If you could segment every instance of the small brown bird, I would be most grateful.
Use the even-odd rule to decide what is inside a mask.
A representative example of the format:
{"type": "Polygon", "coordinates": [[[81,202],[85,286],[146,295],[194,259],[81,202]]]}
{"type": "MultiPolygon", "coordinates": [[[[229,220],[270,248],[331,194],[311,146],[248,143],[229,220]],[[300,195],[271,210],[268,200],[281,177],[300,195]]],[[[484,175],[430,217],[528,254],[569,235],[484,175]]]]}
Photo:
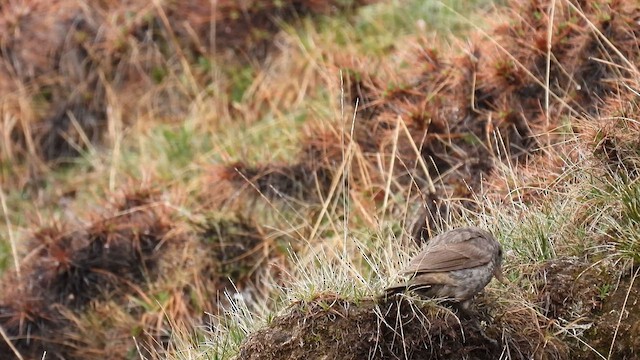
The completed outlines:
{"type": "Polygon", "coordinates": [[[410,276],[408,280],[392,285],[385,290],[387,295],[394,294],[408,289],[431,298],[445,298],[459,303],[463,309],[467,309],[471,299],[487,285],[494,275],[499,281],[504,282],[504,278],[501,270],[502,256],[501,244],[489,232],[473,227],[450,230],[431,239],[424,250],[414,257],[401,274],[410,276]]]}

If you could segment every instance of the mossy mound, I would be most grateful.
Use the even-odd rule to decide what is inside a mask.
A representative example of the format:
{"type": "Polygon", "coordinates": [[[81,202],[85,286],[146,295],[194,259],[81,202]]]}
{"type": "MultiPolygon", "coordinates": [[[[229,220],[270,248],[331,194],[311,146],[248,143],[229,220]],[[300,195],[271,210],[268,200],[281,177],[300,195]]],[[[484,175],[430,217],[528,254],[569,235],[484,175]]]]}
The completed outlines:
{"type": "Polygon", "coordinates": [[[615,332],[618,332],[611,358],[630,359],[637,355],[633,332],[638,326],[638,304],[633,296],[640,291],[640,284],[631,285],[633,277],[624,275],[616,286],[617,272],[605,265],[594,266],[575,258],[564,258],[542,263],[531,276],[520,279],[522,286],[531,285],[535,290],[527,302],[518,301],[512,295],[497,290],[478,295],[470,311],[464,313],[449,305],[402,296],[374,299],[348,300],[332,294],[318,296],[310,300],[298,301],[264,328],[250,335],[242,345],[238,358],[259,360],[324,358],[361,359],[495,359],[505,356],[514,359],[589,359],[601,354],[607,354],[615,332]],[[617,323],[622,310],[622,323],[617,323]]]}

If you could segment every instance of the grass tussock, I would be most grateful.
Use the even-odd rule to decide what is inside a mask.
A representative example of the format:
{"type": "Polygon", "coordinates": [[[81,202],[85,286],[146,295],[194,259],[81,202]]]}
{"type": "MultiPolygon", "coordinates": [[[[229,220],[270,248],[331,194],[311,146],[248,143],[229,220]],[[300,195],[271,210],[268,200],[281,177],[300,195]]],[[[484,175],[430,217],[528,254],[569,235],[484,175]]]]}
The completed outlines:
{"type": "Polygon", "coordinates": [[[2,316],[9,336],[19,339],[20,349],[35,355],[43,348],[56,354],[56,348],[70,346],[60,332],[69,327],[72,321],[64,313],[80,312],[94,301],[114,298],[141,291],[148,281],[153,281],[156,276],[160,259],[167,248],[177,246],[181,240],[169,234],[172,230],[165,209],[152,201],[149,194],[137,193],[125,197],[116,207],[117,211],[109,216],[101,216],[86,227],[75,230],[65,225],[56,225],[42,228],[32,236],[22,262],[15,273],[4,274],[6,283],[16,283],[15,287],[3,294],[2,301],[8,308],[2,316]]]}
{"type": "MultiPolygon", "coordinates": [[[[481,223],[498,231],[506,247],[511,284],[506,288],[489,287],[485,296],[478,299],[477,307],[492,311],[488,333],[501,344],[495,357],[560,359],[633,357],[634,352],[616,331],[628,331],[625,314],[613,319],[602,310],[615,303],[626,310],[634,306],[626,300],[635,290],[637,255],[634,221],[635,195],[635,114],[631,112],[637,102],[637,35],[637,24],[632,23],[638,10],[626,2],[582,8],[563,3],[551,14],[544,4],[521,2],[522,8],[534,7],[536,11],[514,11],[520,15],[500,28],[472,52],[448,67],[444,80],[438,67],[447,62],[430,53],[430,69],[422,85],[419,80],[403,88],[387,90],[382,100],[376,100],[375,92],[356,82],[358,102],[364,98],[375,106],[365,104],[353,123],[328,131],[336,139],[343,139],[355,149],[349,170],[338,167],[338,175],[348,178],[351,193],[366,190],[352,176],[369,153],[377,157],[378,173],[364,178],[373,182],[393,173],[390,183],[378,182],[378,188],[390,191],[393,198],[396,188],[407,192],[407,183],[400,182],[406,174],[425,191],[434,177],[442,198],[428,197],[426,223],[440,224],[481,223]],[[440,97],[448,100],[424,117],[432,123],[421,126],[416,105],[429,103],[420,99],[440,97]],[[533,28],[541,39],[552,38],[551,57],[547,45],[523,46],[533,28]],[[421,160],[411,144],[419,144],[429,171],[416,175],[421,160]],[[397,168],[385,168],[379,165],[394,166],[394,161],[380,162],[380,156],[394,156],[397,168]],[[445,110],[453,104],[460,115],[445,110]],[[439,113],[444,113],[440,128],[437,121],[439,113]],[[358,127],[368,132],[358,138],[358,127]],[[474,159],[486,159],[484,164],[474,164],[474,159]]],[[[342,244],[353,244],[356,253],[336,251],[339,265],[312,252],[309,256],[316,260],[305,275],[289,284],[294,289],[302,287],[304,294],[322,293],[323,289],[301,284],[351,284],[354,288],[324,305],[322,317],[300,315],[300,309],[288,309],[264,330],[254,333],[240,349],[240,355],[261,358],[301,357],[309,354],[338,352],[353,357],[417,356],[412,347],[407,354],[376,352],[393,341],[376,337],[385,333],[372,324],[384,323],[384,317],[374,317],[368,306],[380,306],[356,294],[372,293],[371,284],[390,274],[398,261],[396,247],[368,242],[365,255],[348,235],[342,244]],[[365,329],[376,328],[368,338],[365,330],[347,339],[334,336],[333,329],[365,329]],[[357,274],[329,274],[324,266],[344,266],[357,274]],[[307,351],[288,347],[290,338],[308,344],[307,351]],[[371,323],[364,325],[355,313],[363,308],[371,323]],[[367,260],[364,270],[353,263],[361,256],[367,260]],[[330,346],[337,341],[351,346],[330,346]],[[371,258],[372,248],[382,252],[371,258]],[[303,336],[315,333],[313,341],[303,336]],[[361,344],[367,339],[379,339],[367,344],[361,344]],[[326,344],[317,350],[312,344],[326,344]]],[[[437,358],[454,347],[444,345],[439,353],[419,354],[427,358],[437,358]]],[[[426,335],[416,347],[423,350],[431,347],[426,335]]],[[[422,322],[433,325],[434,319],[426,316],[422,322]]],[[[420,237],[428,238],[428,226],[420,237]]]]}
{"type": "Polygon", "coordinates": [[[189,103],[197,98],[202,91],[216,92],[221,98],[219,112],[233,107],[250,84],[252,70],[248,63],[254,59],[263,59],[278,48],[273,44],[274,34],[280,30],[282,21],[295,21],[308,15],[320,15],[363,5],[366,1],[329,2],[323,1],[253,1],[241,3],[234,1],[192,1],[187,4],[135,2],[126,3],[106,2],[91,5],[81,2],[45,2],[34,0],[20,5],[12,4],[3,7],[0,13],[0,42],[3,48],[0,64],[2,103],[2,135],[4,145],[0,150],[1,160],[27,159],[31,161],[66,162],[107,140],[108,146],[113,144],[121,126],[129,126],[145,118],[172,121],[181,119],[189,113],[189,103]],[[206,89],[213,81],[217,88],[206,89]]]}
{"type": "MultiPolygon", "coordinates": [[[[259,227],[248,219],[233,219],[212,215],[199,225],[177,217],[172,205],[162,199],[163,194],[153,189],[129,192],[97,214],[88,217],[86,226],[67,224],[44,227],[33,234],[17,271],[4,273],[3,283],[17,285],[4,293],[0,301],[0,322],[7,336],[21,355],[37,357],[45,351],[51,356],[78,359],[132,356],[137,351],[151,356],[169,348],[172,326],[205,326],[210,322],[204,312],[215,315],[226,301],[218,295],[224,290],[241,291],[262,275],[270,250],[259,227]]],[[[2,353],[9,356],[14,352],[3,343],[2,353]]]]}
{"type": "MultiPolygon", "coordinates": [[[[347,118],[331,127],[324,125],[312,129],[302,143],[299,157],[311,164],[333,164],[334,169],[341,166],[345,151],[336,144],[352,143],[359,153],[349,174],[355,174],[351,185],[385,189],[385,174],[392,172],[399,186],[413,185],[430,196],[441,197],[442,191],[451,196],[468,197],[481,186],[482,178],[491,173],[495,166],[491,159],[498,153],[501,160],[512,163],[527,160],[532,152],[561,140],[565,117],[595,113],[603,100],[620,97],[619,85],[610,85],[610,79],[631,77],[633,69],[626,66],[637,62],[637,36],[633,20],[638,10],[627,2],[618,2],[605,6],[587,6],[580,9],[572,4],[559,4],[553,12],[543,3],[515,2],[507,13],[515,14],[508,23],[497,25],[491,34],[481,31],[469,45],[462,45],[464,55],[446,53],[423,45],[408,62],[413,71],[409,81],[373,73],[365,67],[348,69],[343,90],[356,112],[353,119],[347,118]],[[435,189],[440,179],[447,184],[445,189],[435,189]],[[362,173],[373,183],[365,183],[357,177],[362,173]],[[622,69],[609,64],[624,64],[622,69]]],[[[279,179],[270,174],[285,172],[292,178],[307,176],[315,167],[293,164],[285,171],[280,163],[270,168],[252,169],[251,174],[264,174],[254,180],[263,189],[272,186],[277,189],[279,179]]],[[[291,193],[266,192],[271,195],[296,197],[301,193],[293,187],[291,193]]],[[[317,172],[322,179],[326,171],[322,165],[317,172]]]]}
{"type": "Polygon", "coordinates": [[[393,300],[378,304],[370,299],[356,302],[350,302],[333,294],[325,294],[309,301],[302,301],[292,304],[286,316],[280,317],[270,324],[269,330],[257,331],[248,338],[238,356],[248,359],[267,359],[282,358],[301,359],[306,357],[335,356],[347,359],[370,358],[374,359],[410,357],[416,358],[485,357],[499,356],[500,348],[484,339],[480,329],[475,330],[462,329],[476,320],[460,319],[448,309],[432,302],[416,302],[405,299],[393,300]]]}

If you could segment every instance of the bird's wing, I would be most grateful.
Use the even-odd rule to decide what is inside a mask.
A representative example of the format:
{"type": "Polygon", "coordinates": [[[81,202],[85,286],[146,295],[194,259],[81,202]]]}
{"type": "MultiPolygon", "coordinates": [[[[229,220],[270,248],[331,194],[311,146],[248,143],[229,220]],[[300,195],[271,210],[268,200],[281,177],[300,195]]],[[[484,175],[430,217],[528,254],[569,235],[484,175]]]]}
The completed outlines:
{"type": "Polygon", "coordinates": [[[441,272],[465,269],[476,267],[489,263],[492,259],[492,253],[490,248],[479,247],[473,242],[462,242],[464,243],[442,244],[428,248],[411,261],[409,265],[403,272],[404,274],[417,273],[422,273],[441,272]]]}

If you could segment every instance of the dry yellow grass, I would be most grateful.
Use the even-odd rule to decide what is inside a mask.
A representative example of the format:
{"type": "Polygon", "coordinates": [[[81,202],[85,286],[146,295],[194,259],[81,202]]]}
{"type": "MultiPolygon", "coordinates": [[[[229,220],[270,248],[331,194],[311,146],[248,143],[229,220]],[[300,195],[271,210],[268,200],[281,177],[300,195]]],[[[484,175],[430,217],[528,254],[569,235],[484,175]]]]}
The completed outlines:
{"type": "MultiPolygon", "coordinates": [[[[99,143],[80,123],[72,100],[60,114],[71,131],[59,145],[81,155],[62,168],[40,149],[46,136],[29,136],[61,95],[43,94],[46,107],[36,107],[26,98],[44,90],[20,85],[25,80],[14,74],[10,85],[24,88],[2,102],[3,143],[1,172],[4,220],[0,232],[11,240],[0,253],[4,284],[15,284],[14,289],[0,297],[0,324],[4,330],[0,353],[15,356],[86,358],[221,358],[261,356],[255,349],[270,347],[263,358],[323,356],[335,351],[318,346],[311,352],[296,352],[274,340],[295,339],[303,344],[330,344],[337,340],[353,346],[336,349],[344,356],[437,356],[427,330],[431,321],[452,354],[468,354],[472,347],[486,356],[553,358],[615,358],[635,356],[631,339],[634,317],[614,317],[612,311],[636,313],[638,244],[637,169],[638,78],[638,8],[631,2],[586,4],[580,11],[572,2],[518,1],[494,17],[498,23],[472,28],[469,41],[450,41],[426,33],[420,20],[396,32],[394,15],[411,16],[396,3],[367,7],[352,17],[300,21],[278,34],[273,43],[277,50],[249,63],[225,64],[221,57],[196,56],[211,39],[201,33],[210,25],[194,12],[200,31],[174,19],[193,13],[161,3],[147,4],[130,13],[110,3],[103,9],[77,3],[79,14],[105,20],[104,41],[86,70],[95,83],[81,77],[74,96],[92,105],[98,99],[106,120],[99,143]],[[397,304],[379,302],[375,297],[430,234],[469,223],[494,231],[505,247],[510,285],[491,284],[475,304],[487,335],[497,341],[497,347],[487,345],[473,320],[459,318],[445,305],[410,297],[397,304]],[[357,325],[367,330],[363,342],[337,336],[335,331],[357,325]],[[133,71],[145,75],[132,83],[115,81],[133,71]],[[470,346],[459,346],[463,327],[470,346]],[[162,39],[145,38],[158,28],[162,39]],[[404,315],[418,322],[406,325],[404,315]],[[19,126],[23,135],[11,137],[19,126]]],[[[74,77],[42,71],[39,86],[74,90],[74,77]]],[[[63,13],[72,5],[62,2],[51,5],[63,13]]],[[[311,13],[323,9],[324,2],[311,2],[311,13]]],[[[82,31],[65,40],[82,44],[82,31]]]]}

